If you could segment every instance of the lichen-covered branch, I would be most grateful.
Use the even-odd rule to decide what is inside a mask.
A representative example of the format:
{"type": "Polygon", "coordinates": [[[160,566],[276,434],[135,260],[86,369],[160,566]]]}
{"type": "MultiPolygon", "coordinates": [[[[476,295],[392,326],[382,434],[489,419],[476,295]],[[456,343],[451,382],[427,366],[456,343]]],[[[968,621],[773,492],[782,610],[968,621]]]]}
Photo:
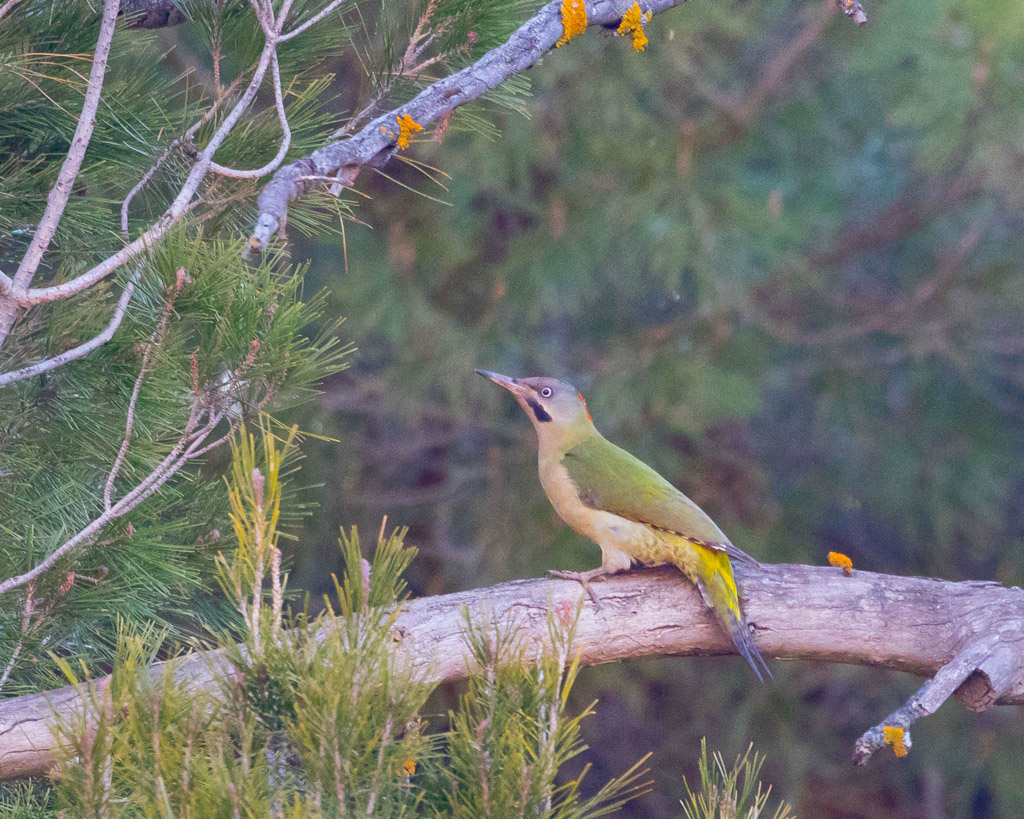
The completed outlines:
{"type": "MultiPolygon", "coordinates": [[[[912,720],[933,712],[953,693],[976,711],[994,704],[1024,704],[1024,591],[991,583],[942,581],[857,571],[847,577],[841,569],[792,565],[766,565],[739,575],[746,607],[760,649],[767,658],[851,663],[898,670],[932,678],[905,706],[879,727],[868,753],[880,747],[885,724],[906,729],[912,720]]],[[[698,656],[734,653],[734,647],[709,614],[695,589],[674,570],[657,568],[614,577],[596,587],[602,606],[597,611],[576,582],[553,580],[522,580],[478,590],[413,600],[405,605],[392,630],[398,656],[430,681],[454,680],[466,676],[465,612],[478,621],[515,622],[524,650],[540,652],[549,638],[549,611],[571,612],[583,604],[573,643],[584,666],[652,656],[698,656]]],[[[56,749],[48,726],[54,711],[65,715],[82,706],[82,694],[72,686],[60,690],[0,701],[0,778],[15,778],[41,773],[54,763],[56,749]]],[[[231,671],[222,653],[196,653],[176,664],[175,673],[197,689],[211,686],[215,676],[231,671]]]]}
{"type": "MultiPolygon", "coordinates": [[[[270,239],[286,222],[288,204],[315,184],[308,177],[333,177],[350,172],[354,168],[385,163],[395,150],[399,134],[398,116],[407,116],[422,126],[440,119],[464,103],[479,98],[511,77],[528,69],[557,44],[564,32],[561,12],[562,0],[552,0],[525,23],[503,44],[493,49],[473,64],[430,85],[405,105],[371,120],[355,135],[326,145],[309,156],[292,162],[280,169],[262,191],[258,201],[258,213],[249,248],[257,251],[266,247],[270,239]]],[[[587,22],[591,25],[617,23],[633,2],[625,0],[589,0],[586,4],[587,22]]],[[[674,7],[681,0],[651,0],[644,9],[656,13],[674,7]]]]}
{"type": "Polygon", "coordinates": [[[904,756],[911,746],[910,725],[918,719],[934,713],[954,693],[973,711],[983,710],[994,703],[1000,689],[1005,689],[1013,683],[1012,675],[1020,673],[1020,655],[1014,651],[1007,651],[997,630],[968,642],[964,649],[947,663],[902,706],[877,725],[865,732],[855,743],[853,762],[864,766],[874,753],[888,744],[893,747],[897,756],[904,756]],[[995,665],[1002,673],[993,675],[987,671],[995,665]],[[964,684],[973,679],[973,684],[964,684]]]}
{"type": "MultiPolygon", "coordinates": [[[[285,224],[289,203],[326,179],[354,179],[362,166],[381,166],[391,158],[399,141],[399,118],[409,118],[421,126],[443,119],[464,103],[479,98],[508,79],[528,69],[564,39],[566,30],[563,23],[561,0],[552,0],[512,34],[508,40],[471,65],[430,85],[406,104],[373,119],[354,135],[331,143],[280,169],[262,191],[258,201],[257,219],[249,244],[251,250],[260,251],[285,224]]],[[[585,3],[587,25],[609,25],[617,23],[633,4],[627,0],[591,0],[585,3]]],[[[676,6],[680,0],[652,0],[642,5],[645,11],[657,13],[676,6]]],[[[331,191],[336,194],[341,190],[336,184],[331,191]]]]}
{"type": "MultiPolygon", "coordinates": [[[[178,25],[189,20],[189,6],[179,0],[120,0],[120,14],[126,21],[126,28],[145,29],[153,29],[178,25]]],[[[867,17],[863,7],[859,0],[836,0],[836,5],[859,25],[867,24],[867,17]]],[[[306,24],[302,26],[302,30],[324,18],[341,4],[344,0],[331,0],[333,1],[306,24]]],[[[0,9],[0,20],[7,11],[22,0],[8,0],[0,9]]],[[[281,39],[283,41],[302,31],[298,31],[281,39]]]]}
{"type": "MultiPolygon", "coordinates": [[[[552,0],[512,34],[508,40],[471,65],[430,85],[407,103],[372,120],[353,136],[333,142],[281,168],[264,188],[259,198],[257,218],[249,244],[251,251],[261,251],[286,222],[289,203],[325,178],[354,179],[360,167],[383,165],[393,154],[399,139],[398,117],[409,117],[421,126],[444,118],[464,103],[481,97],[511,77],[528,69],[565,39],[561,0],[552,0]]],[[[586,0],[586,25],[616,26],[634,5],[634,0],[586,0]]],[[[858,23],[867,22],[862,7],[856,0],[836,0],[839,8],[858,23]]],[[[682,0],[649,0],[639,5],[644,13],[656,14],[678,5],[682,0]]]]}

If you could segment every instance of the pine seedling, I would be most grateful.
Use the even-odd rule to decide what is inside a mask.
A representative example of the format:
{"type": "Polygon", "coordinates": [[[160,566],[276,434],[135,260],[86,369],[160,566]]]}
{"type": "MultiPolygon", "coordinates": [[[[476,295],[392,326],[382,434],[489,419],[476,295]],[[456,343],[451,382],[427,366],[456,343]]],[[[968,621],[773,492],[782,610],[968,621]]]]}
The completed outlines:
{"type": "Polygon", "coordinates": [[[549,615],[549,643],[528,655],[517,641],[514,625],[467,619],[465,631],[473,670],[468,691],[443,732],[429,735],[422,711],[434,686],[429,663],[410,663],[408,654],[394,650],[402,638],[398,620],[408,592],[402,575],[416,551],[404,544],[405,528],[381,529],[371,558],[365,558],[357,529],[343,532],[339,542],[345,569],[323,614],[312,623],[304,611],[290,616],[284,601],[285,581],[277,545],[296,430],[278,438],[264,419],[258,435],[240,432],[234,442],[228,492],[237,548],[217,560],[221,587],[238,612],[239,634],[221,633],[219,652],[210,655],[209,685],[193,689],[197,675],[174,660],[152,666],[166,637],[159,629],[121,622],[110,682],[92,684],[87,663],[54,658],[69,682],[82,685],[86,695],[79,713],[55,726],[65,752],[55,787],[56,800],[67,817],[214,817],[265,816],[298,819],[338,819],[355,815],[391,819],[419,817],[502,815],[556,819],[586,819],[606,815],[646,789],[641,761],[586,800],[579,792],[584,774],[562,782],[559,769],[584,750],[578,725],[593,709],[570,717],[567,699],[579,669],[571,651],[575,616],[566,608],[549,615]]]}
{"type": "Polygon", "coordinates": [[[223,817],[272,814],[269,762],[263,734],[253,712],[217,697],[215,691],[192,690],[188,675],[177,675],[175,660],[153,669],[150,664],[162,638],[153,630],[138,631],[126,623],[120,631],[109,686],[78,679],[69,663],[60,663],[69,680],[81,684],[88,693],[76,718],[58,723],[55,729],[64,744],[65,756],[57,777],[56,796],[64,817],[223,817]]]}
{"type": "Polygon", "coordinates": [[[589,799],[581,798],[580,787],[588,768],[577,777],[561,783],[556,781],[560,767],[587,749],[580,739],[580,721],[593,713],[592,707],[573,717],[567,713],[567,700],[580,666],[570,653],[576,617],[566,612],[549,615],[550,644],[532,661],[517,642],[514,624],[489,622],[485,629],[467,617],[466,634],[475,670],[458,710],[450,713],[443,758],[433,769],[433,815],[468,819],[487,815],[532,816],[548,819],[577,819],[607,815],[646,791],[649,783],[643,780],[645,757],[589,799]]]}
{"type": "Polygon", "coordinates": [[[253,658],[260,657],[266,633],[276,638],[282,627],[285,583],[282,570],[282,554],[277,544],[282,492],[281,473],[299,431],[293,426],[279,445],[264,420],[261,427],[264,461],[262,468],[257,463],[255,436],[243,429],[232,444],[232,464],[228,495],[231,510],[230,514],[237,546],[229,558],[218,554],[218,579],[222,589],[238,610],[244,623],[247,646],[253,658]],[[264,606],[264,584],[270,579],[270,609],[264,606]]]}
{"type": "Polygon", "coordinates": [[[768,803],[772,789],[770,785],[764,788],[758,778],[766,756],[754,751],[751,744],[743,754],[738,756],[732,766],[727,766],[721,753],[716,751],[708,758],[706,738],[701,739],[701,753],[698,763],[700,781],[698,790],[694,791],[684,779],[687,796],[681,803],[686,819],[765,819],[794,819],[792,808],[785,802],[780,802],[773,813],[768,813],[768,803]]]}
{"type": "Polygon", "coordinates": [[[295,713],[285,728],[299,763],[327,816],[369,815],[394,818],[414,815],[423,794],[413,778],[423,758],[431,753],[433,742],[426,734],[420,712],[433,687],[423,682],[423,673],[399,664],[394,651],[396,639],[392,631],[406,593],[401,575],[416,551],[404,545],[405,528],[396,528],[387,536],[383,524],[371,562],[363,558],[357,529],[342,533],[340,542],[345,568],[341,580],[335,579],[336,610],[330,603],[311,643],[296,688],[295,713]]]}

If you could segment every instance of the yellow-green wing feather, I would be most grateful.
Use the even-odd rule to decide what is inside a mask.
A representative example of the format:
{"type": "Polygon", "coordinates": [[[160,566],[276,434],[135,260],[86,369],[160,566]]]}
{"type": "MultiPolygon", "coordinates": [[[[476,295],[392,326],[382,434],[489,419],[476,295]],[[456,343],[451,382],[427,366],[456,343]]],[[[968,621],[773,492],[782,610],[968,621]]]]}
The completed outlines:
{"type": "Polygon", "coordinates": [[[706,513],[647,464],[602,437],[582,442],[569,450],[562,461],[583,503],[592,508],[605,511],[700,541],[727,544],[729,540],[706,513]]]}

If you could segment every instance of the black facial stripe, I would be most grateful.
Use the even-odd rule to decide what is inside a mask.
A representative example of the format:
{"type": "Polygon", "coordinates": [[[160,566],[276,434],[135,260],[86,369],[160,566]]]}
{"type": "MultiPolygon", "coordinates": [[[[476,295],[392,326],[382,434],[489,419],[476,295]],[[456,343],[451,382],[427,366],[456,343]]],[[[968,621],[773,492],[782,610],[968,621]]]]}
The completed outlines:
{"type": "Polygon", "coordinates": [[[539,422],[548,422],[552,420],[552,418],[540,403],[532,399],[527,399],[527,403],[530,408],[539,422]]]}

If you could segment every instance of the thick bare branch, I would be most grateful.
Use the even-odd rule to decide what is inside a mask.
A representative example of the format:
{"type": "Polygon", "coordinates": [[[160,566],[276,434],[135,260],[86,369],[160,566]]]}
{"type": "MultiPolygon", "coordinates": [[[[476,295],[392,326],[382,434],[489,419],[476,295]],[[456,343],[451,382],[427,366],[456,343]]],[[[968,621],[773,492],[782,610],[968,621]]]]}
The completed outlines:
{"type": "MultiPolygon", "coordinates": [[[[766,565],[740,575],[746,610],[762,652],[769,657],[851,663],[892,669],[935,678],[915,697],[924,707],[907,706],[917,717],[933,711],[954,691],[976,710],[994,704],[1024,704],[1024,591],[991,583],[962,583],[859,572],[847,578],[840,569],[791,565],[766,565]]],[[[686,656],[733,654],[734,646],[716,624],[693,587],[674,570],[657,569],[613,577],[597,587],[602,607],[597,611],[574,581],[524,580],[473,591],[414,600],[405,605],[393,629],[395,649],[401,659],[428,681],[456,680],[467,675],[467,653],[464,638],[465,610],[477,620],[515,621],[525,650],[539,652],[549,639],[548,612],[572,612],[583,601],[574,644],[584,666],[657,655],[686,656]]],[[[0,777],[11,778],[41,773],[54,763],[56,748],[48,724],[54,711],[66,715],[83,704],[82,693],[72,687],[0,702],[0,777]]],[[[205,651],[183,659],[174,667],[177,677],[196,689],[210,687],[215,676],[230,671],[221,653],[205,651]]]]}

